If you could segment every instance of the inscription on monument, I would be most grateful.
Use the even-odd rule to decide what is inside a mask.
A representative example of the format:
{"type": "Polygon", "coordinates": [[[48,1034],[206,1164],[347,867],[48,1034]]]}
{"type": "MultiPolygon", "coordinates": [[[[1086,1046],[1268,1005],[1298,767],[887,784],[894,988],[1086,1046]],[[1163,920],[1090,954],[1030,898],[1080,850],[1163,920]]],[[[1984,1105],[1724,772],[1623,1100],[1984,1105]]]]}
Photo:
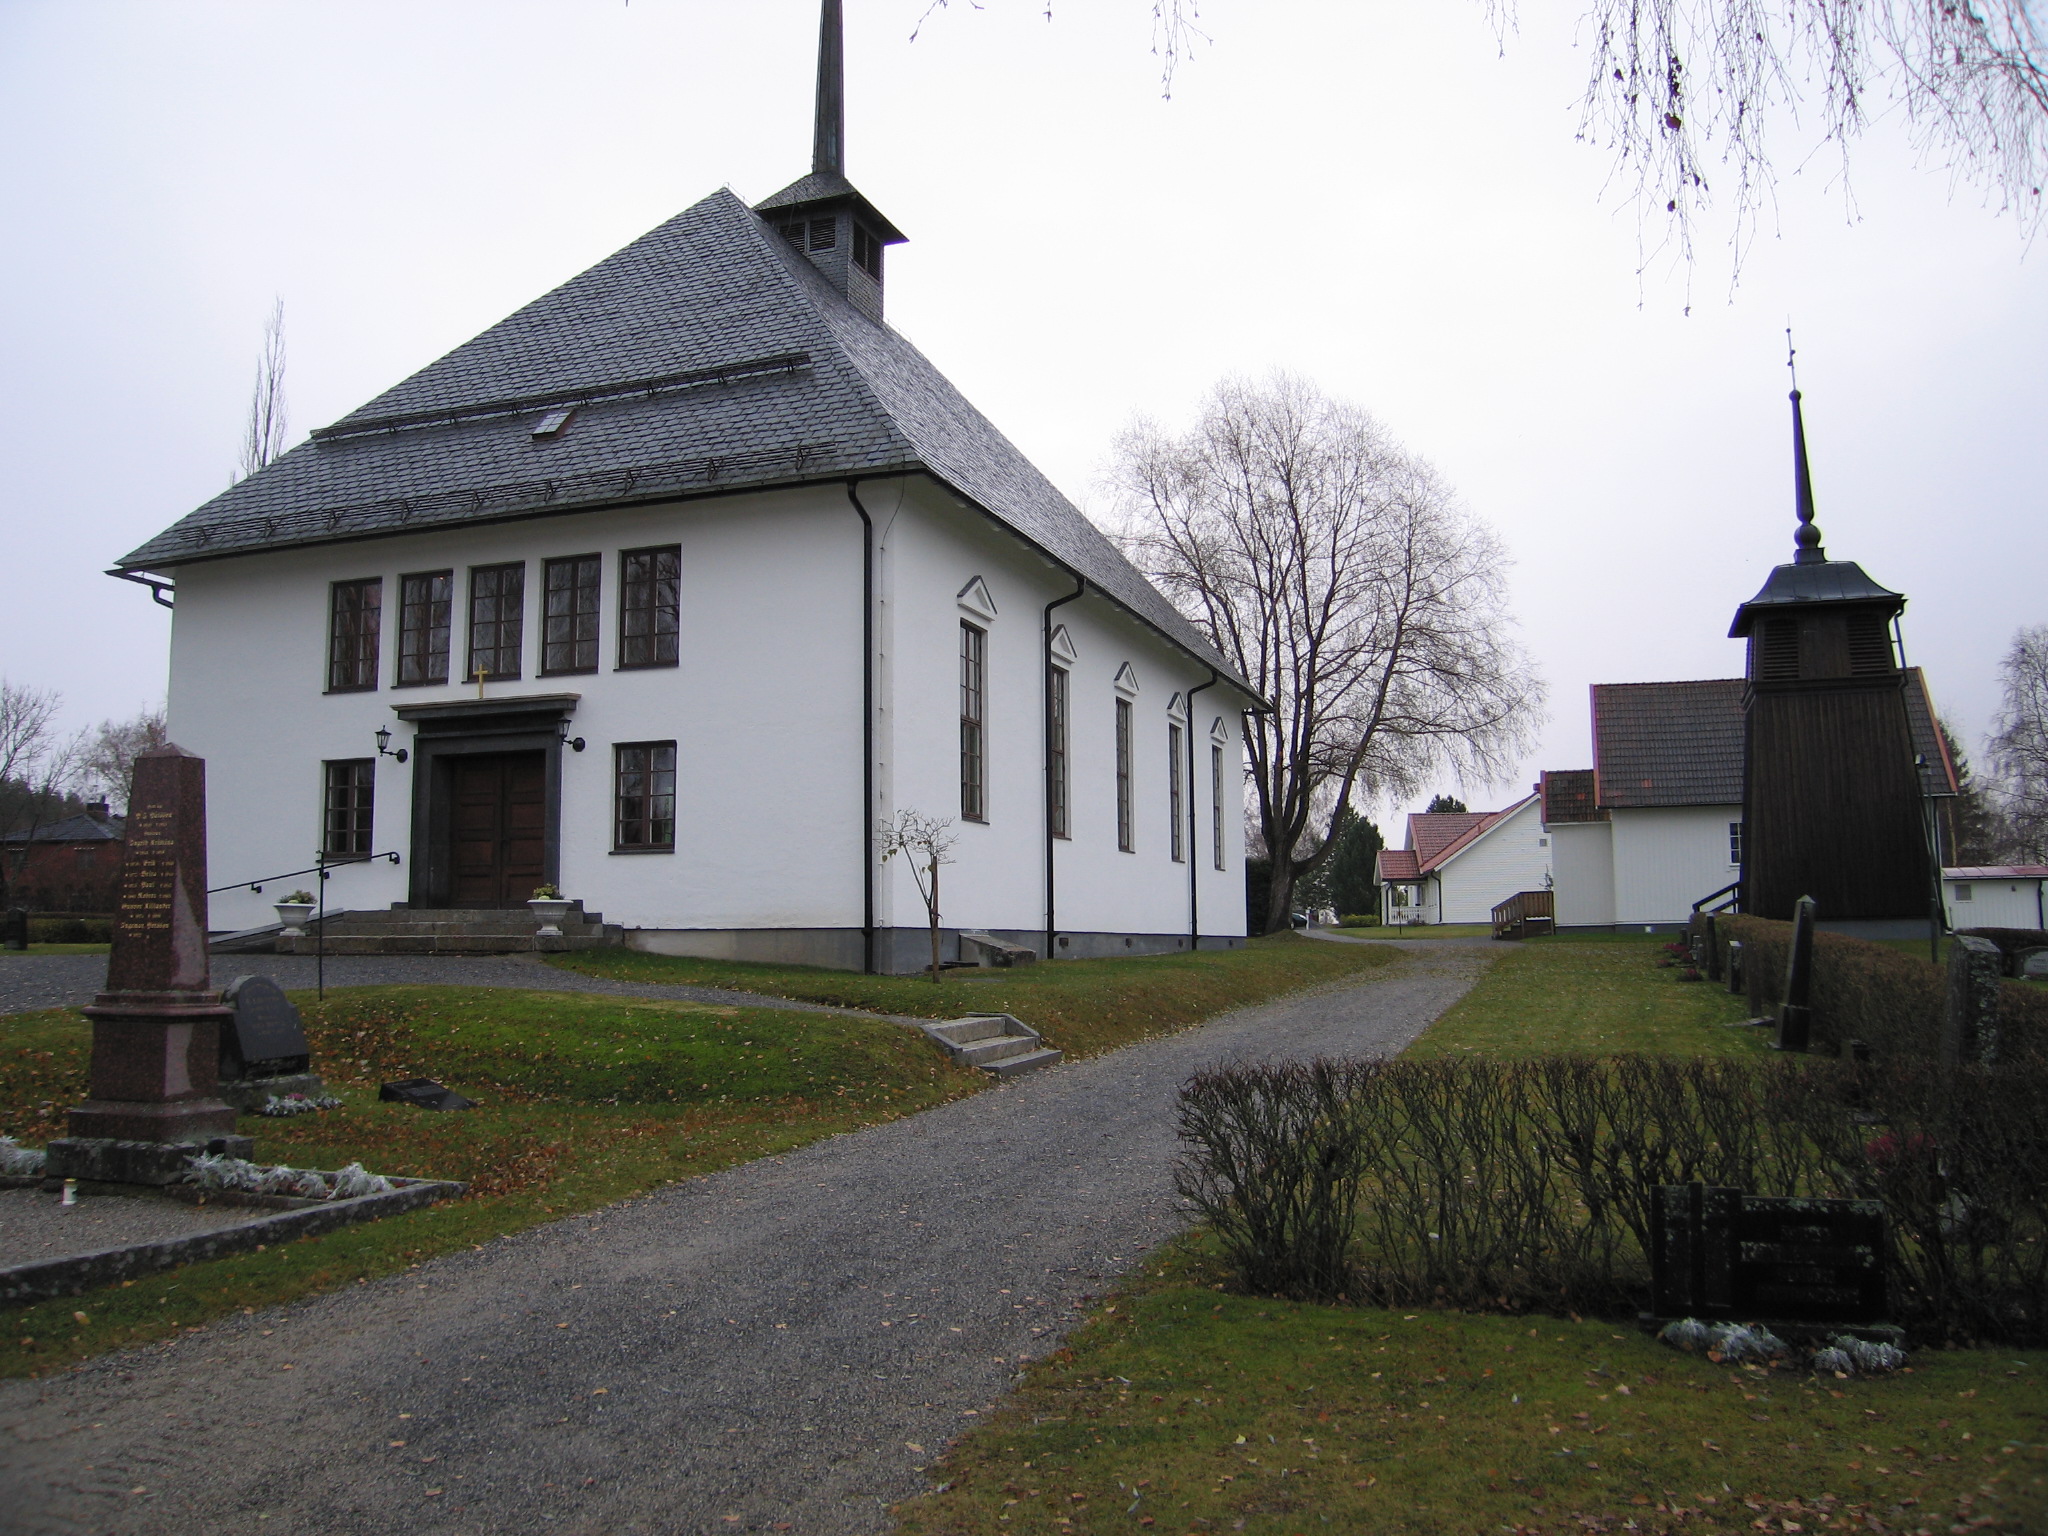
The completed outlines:
{"type": "Polygon", "coordinates": [[[1652,1213],[1653,1310],[1658,1316],[1729,1320],[1864,1324],[1882,1321],[1887,1303],[1885,1268],[1886,1222],[1881,1201],[1747,1195],[1733,1188],[1694,1184],[1661,1187],[1652,1213]]]}

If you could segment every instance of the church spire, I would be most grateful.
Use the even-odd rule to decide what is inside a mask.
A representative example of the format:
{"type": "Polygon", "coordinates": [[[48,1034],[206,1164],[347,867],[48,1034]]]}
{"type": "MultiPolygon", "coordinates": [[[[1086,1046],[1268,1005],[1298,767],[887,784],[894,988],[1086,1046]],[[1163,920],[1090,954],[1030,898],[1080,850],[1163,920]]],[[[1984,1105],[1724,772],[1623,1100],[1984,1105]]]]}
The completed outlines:
{"type": "Polygon", "coordinates": [[[883,318],[884,249],[906,238],[845,178],[843,0],[821,0],[814,111],[813,163],[809,174],[754,206],[756,211],[862,313],[879,323],[883,318]]]}
{"type": "Polygon", "coordinates": [[[1791,332],[1788,325],[1788,368],[1791,372],[1793,386],[1789,397],[1792,404],[1796,518],[1794,564],[1827,564],[1827,557],[1821,543],[1822,535],[1814,521],[1815,510],[1803,421],[1802,396],[1796,382],[1796,352],[1791,343],[1791,332]]]}
{"type": "Polygon", "coordinates": [[[842,0],[822,0],[817,65],[814,142],[812,174],[844,176],[844,93],[842,0]]]}

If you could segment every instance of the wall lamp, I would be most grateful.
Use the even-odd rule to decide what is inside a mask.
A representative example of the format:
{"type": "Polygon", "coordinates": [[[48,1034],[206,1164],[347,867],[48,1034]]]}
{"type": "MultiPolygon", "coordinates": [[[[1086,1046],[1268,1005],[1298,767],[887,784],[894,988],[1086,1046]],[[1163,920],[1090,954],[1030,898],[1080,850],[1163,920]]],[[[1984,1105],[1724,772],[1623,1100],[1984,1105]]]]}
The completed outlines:
{"type": "Polygon", "coordinates": [[[587,744],[584,738],[580,737],[571,738],[569,734],[569,726],[566,718],[558,720],[558,740],[560,744],[568,747],[574,751],[580,753],[584,751],[587,744]]]}
{"type": "Polygon", "coordinates": [[[393,734],[387,726],[381,726],[375,734],[379,755],[392,756],[398,764],[407,763],[409,755],[406,749],[400,748],[393,752],[389,746],[393,734]]]}

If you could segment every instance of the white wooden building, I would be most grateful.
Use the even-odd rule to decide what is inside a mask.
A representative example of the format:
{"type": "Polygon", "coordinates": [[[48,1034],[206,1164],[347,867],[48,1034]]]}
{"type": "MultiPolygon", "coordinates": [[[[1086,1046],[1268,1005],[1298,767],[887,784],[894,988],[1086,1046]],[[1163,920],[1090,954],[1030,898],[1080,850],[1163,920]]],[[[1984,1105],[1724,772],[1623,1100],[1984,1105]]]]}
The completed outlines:
{"type": "MultiPolygon", "coordinates": [[[[551,882],[649,950],[900,970],[923,963],[926,915],[901,862],[878,863],[878,828],[904,808],[955,819],[959,845],[941,886],[949,956],[961,931],[984,931],[1057,958],[1240,943],[1244,934],[1241,713],[1259,701],[1158,591],[883,317],[885,248],[904,237],[843,177],[837,56],[829,5],[813,173],[753,207],[720,190],[296,447],[118,562],[175,606],[168,710],[172,739],[208,759],[211,879],[218,886],[336,859],[329,904],[354,909],[511,909],[551,882]]],[[[211,926],[231,930],[265,922],[277,890],[217,895],[211,926]]]]}
{"type": "Polygon", "coordinates": [[[1440,812],[1411,814],[1407,819],[1405,848],[1381,850],[1378,861],[1383,923],[1465,924],[1490,922],[1492,907],[1520,892],[1547,890],[1553,884],[1551,838],[1542,821],[1539,795],[1532,794],[1502,810],[1490,812],[1440,812]]]}
{"type": "Polygon", "coordinates": [[[1943,868],[1943,889],[1946,919],[1951,929],[1994,928],[2048,930],[2048,865],[2014,865],[1993,867],[1961,866],[1943,868]]]}

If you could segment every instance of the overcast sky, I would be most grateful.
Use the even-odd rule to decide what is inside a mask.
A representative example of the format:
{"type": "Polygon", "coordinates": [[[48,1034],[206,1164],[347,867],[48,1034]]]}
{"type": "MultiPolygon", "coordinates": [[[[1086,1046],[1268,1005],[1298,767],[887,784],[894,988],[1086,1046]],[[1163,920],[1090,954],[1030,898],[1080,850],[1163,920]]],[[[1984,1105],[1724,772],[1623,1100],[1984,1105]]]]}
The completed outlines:
{"type": "MultiPolygon", "coordinates": [[[[1576,140],[1579,0],[1529,0],[1503,50],[1478,0],[1204,0],[1205,45],[1162,101],[1146,0],[962,1],[915,27],[929,0],[848,0],[849,174],[911,240],[891,253],[889,317],[1080,504],[1099,508],[1102,456],[1135,412],[1180,422],[1219,375],[1289,368],[1365,405],[1440,469],[1512,550],[1514,605],[1552,691],[1541,746],[1504,785],[1467,787],[1474,806],[1505,803],[1541,769],[1588,766],[1588,684],[1738,674],[1730,615],[1792,547],[1784,326],[1795,322],[1826,547],[1908,595],[1907,646],[1973,750],[1996,704],[1994,667],[2017,625],[2048,622],[2048,532],[2040,475],[2048,410],[2048,258],[1883,123],[1857,148],[1850,187],[1793,131],[1776,205],[1733,288],[1723,229],[1706,232],[1697,265],[1640,264],[1636,216],[1608,187],[1607,153],[1576,140]]],[[[755,201],[807,171],[816,0],[298,0],[294,3],[0,2],[1,418],[5,421],[0,672],[64,692],[73,725],[131,712],[162,697],[169,615],[103,568],[225,486],[232,471],[265,313],[284,298],[294,442],[721,185],[755,201]]]]}

